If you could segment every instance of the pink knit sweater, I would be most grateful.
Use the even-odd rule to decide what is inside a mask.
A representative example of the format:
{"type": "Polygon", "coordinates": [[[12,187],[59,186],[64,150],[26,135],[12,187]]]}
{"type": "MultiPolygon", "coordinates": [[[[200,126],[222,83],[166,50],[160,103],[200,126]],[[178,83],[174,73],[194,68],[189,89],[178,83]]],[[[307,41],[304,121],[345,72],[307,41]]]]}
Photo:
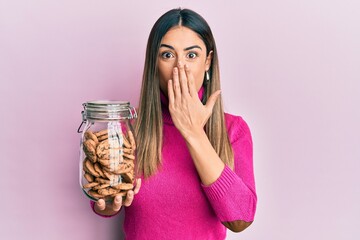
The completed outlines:
{"type": "MultiPolygon", "coordinates": [[[[253,221],[257,203],[253,170],[253,161],[252,140],[249,128],[246,123],[241,117],[225,114],[226,123],[230,140],[234,151],[235,170],[233,171],[226,165],[221,175],[211,186],[204,186],[201,182],[185,142],[183,138],[172,122],[167,106],[167,102],[162,95],[163,109],[163,138],[162,165],[157,174],[146,180],[142,179],[142,186],[130,207],[123,207],[125,211],[124,230],[127,239],[134,240],[155,239],[159,240],[166,239],[172,240],[177,239],[198,239],[202,240],[209,239],[226,239],[226,228],[221,222],[238,220],[253,221]]],[[[202,89],[199,93],[200,98],[202,94],[202,89]]]]}

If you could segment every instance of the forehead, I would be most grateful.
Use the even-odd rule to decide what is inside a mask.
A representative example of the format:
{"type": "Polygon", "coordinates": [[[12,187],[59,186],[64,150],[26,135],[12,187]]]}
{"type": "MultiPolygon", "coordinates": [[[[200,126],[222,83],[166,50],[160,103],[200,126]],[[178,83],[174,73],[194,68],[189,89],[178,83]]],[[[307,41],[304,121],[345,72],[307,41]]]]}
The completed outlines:
{"type": "Polygon", "coordinates": [[[197,33],[190,29],[186,27],[182,26],[176,26],[172,28],[163,36],[161,43],[170,45],[176,48],[177,47],[185,48],[189,46],[198,45],[201,47],[205,47],[205,43],[202,40],[198,35],[197,33]]]}

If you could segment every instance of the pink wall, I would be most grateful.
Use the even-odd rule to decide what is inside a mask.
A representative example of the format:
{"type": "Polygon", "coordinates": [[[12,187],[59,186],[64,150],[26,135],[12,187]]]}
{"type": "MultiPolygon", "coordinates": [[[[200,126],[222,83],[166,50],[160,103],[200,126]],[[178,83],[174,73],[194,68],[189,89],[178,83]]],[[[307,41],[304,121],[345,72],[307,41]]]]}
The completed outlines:
{"type": "Polygon", "coordinates": [[[227,111],[244,116],[252,129],[255,147],[255,169],[259,201],[256,222],[242,234],[228,233],[228,239],[269,239],[284,240],[323,239],[358,239],[360,235],[359,223],[360,209],[360,184],[358,172],[360,168],[360,114],[359,110],[360,94],[360,5],[358,1],[345,0],[259,1],[145,1],[140,4],[135,1],[94,1],[84,0],[58,1],[40,0],[36,1],[0,0],[0,91],[1,115],[0,136],[1,155],[0,168],[1,210],[0,239],[121,239],[120,234],[122,217],[103,220],[92,213],[78,185],[78,158],[79,136],[76,131],[81,121],[80,113],[83,101],[102,98],[130,100],[133,105],[137,104],[147,36],[154,21],[166,10],[179,6],[192,8],[204,16],[212,27],[218,45],[222,75],[223,95],[227,111]]]}

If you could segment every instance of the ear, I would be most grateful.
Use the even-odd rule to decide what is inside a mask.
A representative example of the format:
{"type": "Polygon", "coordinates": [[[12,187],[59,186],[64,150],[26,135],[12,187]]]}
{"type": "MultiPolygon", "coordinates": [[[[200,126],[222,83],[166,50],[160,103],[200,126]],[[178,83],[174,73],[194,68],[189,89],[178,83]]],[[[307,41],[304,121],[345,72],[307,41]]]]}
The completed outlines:
{"type": "Polygon", "coordinates": [[[211,65],[212,60],[213,56],[213,50],[211,50],[206,58],[205,65],[205,70],[208,71],[211,65]]]}

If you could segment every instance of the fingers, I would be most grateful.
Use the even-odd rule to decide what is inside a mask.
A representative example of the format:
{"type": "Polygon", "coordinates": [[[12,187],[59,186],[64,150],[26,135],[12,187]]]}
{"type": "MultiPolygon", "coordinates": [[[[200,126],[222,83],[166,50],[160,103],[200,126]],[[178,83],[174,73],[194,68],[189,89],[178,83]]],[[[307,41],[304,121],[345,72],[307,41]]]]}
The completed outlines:
{"type": "Polygon", "coordinates": [[[173,81],[174,80],[169,80],[168,83],[168,93],[169,105],[172,106],[174,105],[175,98],[174,94],[173,81]]]}
{"type": "Polygon", "coordinates": [[[116,196],[113,201],[112,207],[113,211],[119,211],[122,205],[122,196],[116,196]]]}
{"type": "Polygon", "coordinates": [[[99,199],[96,203],[96,205],[97,209],[101,211],[105,210],[106,206],[106,204],[104,200],[103,199],[99,199]]]}
{"type": "Polygon", "coordinates": [[[104,199],[100,199],[96,202],[95,206],[96,210],[101,211],[103,211],[107,209],[110,210],[110,209],[115,212],[118,212],[121,208],[123,205],[127,207],[128,207],[132,204],[134,197],[134,195],[138,193],[140,189],[141,185],[141,180],[140,178],[136,180],[136,186],[134,190],[135,191],[129,190],[127,193],[126,198],[123,202],[123,199],[121,195],[115,196],[113,201],[111,205],[106,206],[106,203],[104,199]]]}
{"type": "Polygon", "coordinates": [[[173,87],[172,91],[174,92],[174,100],[176,101],[180,101],[181,99],[181,90],[180,85],[178,72],[178,68],[175,67],[173,70],[173,87]]]}
{"type": "Polygon", "coordinates": [[[191,96],[198,96],[197,89],[196,91],[195,81],[190,69],[188,65],[186,63],[185,66],[185,72],[187,77],[188,89],[189,92],[191,96]]]}
{"type": "Polygon", "coordinates": [[[129,190],[127,193],[126,198],[123,204],[123,205],[127,207],[131,205],[134,198],[134,195],[138,193],[140,189],[141,185],[141,180],[140,178],[136,180],[136,186],[134,190],[135,191],[129,190]]]}
{"type": "Polygon", "coordinates": [[[179,80],[181,88],[181,93],[186,96],[187,95],[189,94],[188,83],[188,79],[185,72],[185,66],[179,60],[178,64],[179,78],[179,80]]]}
{"type": "Polygon", "coordinates": [[[130,190],[127,192],[127,195],[123,205],[127,207],[129,207],[131,204],[133,200],[134,196],[134,191],[130,190]]]}
{"type": "Polygon", "coordinates": [[[205,107],[212,111],[213,108],[216,102],[216,101],[220,95],[221,91],[222,90],[217,90],[219,91],[214,92],[209,98],[207,101],[205,106],[207,106],[205,107]]]}
{"type": "Polygon", "coordinates": [[[136,186],[134,190],[134,195],[138,193],[140,189],[141,185],[141,179],[140,178],[136,180],[136,186]]]}

